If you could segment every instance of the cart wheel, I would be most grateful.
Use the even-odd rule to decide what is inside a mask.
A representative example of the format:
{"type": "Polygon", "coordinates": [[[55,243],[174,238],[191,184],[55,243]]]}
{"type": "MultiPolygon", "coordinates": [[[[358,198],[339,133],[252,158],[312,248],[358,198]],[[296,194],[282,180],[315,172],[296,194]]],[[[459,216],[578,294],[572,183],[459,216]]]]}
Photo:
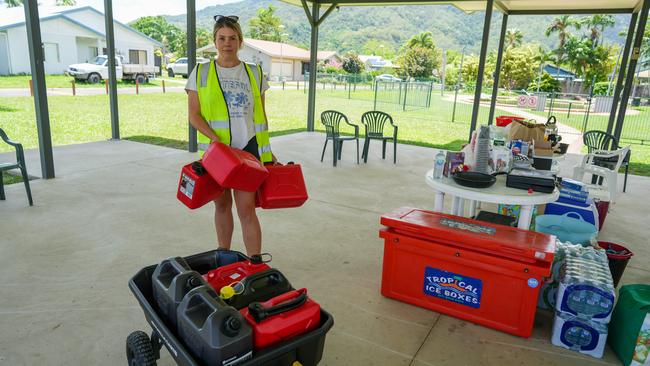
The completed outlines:
{"type": "Polygon", "coordinates": [[[156,361],[152,344],[147,334],[142,331],[134,331],[127,337],[126,344],[126,353],[129,366],[156,366],[156,361]]]}

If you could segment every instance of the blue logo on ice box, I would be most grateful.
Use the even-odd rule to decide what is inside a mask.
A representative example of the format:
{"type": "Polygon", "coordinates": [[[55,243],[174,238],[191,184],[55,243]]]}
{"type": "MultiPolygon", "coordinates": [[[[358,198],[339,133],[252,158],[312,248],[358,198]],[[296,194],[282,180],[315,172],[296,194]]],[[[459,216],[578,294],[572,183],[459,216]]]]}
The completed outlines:
{"type": "Polygon", "coordinates": [[[475,308],[480,308],[482,289],[482,281],[477,279],[446,271],[431,267],[427,267],[425,271],[424,282],[424,292],[425,294],[475,308]]]}
{"type": "Polygon", "coordinates": [[[528,286],[531,288],[536,288],[539,284],[538,280],[534,278],[529,278],[527,282],[528,286]]]}

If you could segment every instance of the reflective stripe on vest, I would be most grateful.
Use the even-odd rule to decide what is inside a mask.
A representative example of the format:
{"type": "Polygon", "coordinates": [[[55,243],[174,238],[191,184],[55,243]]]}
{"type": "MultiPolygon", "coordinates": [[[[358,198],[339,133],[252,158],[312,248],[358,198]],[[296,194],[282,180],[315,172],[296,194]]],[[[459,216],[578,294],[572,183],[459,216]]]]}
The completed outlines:
{"type": "MultiPolygon", "coordinates": [[[[202,117],[206,120],[221,142],[230,145],[231,141],[230,128],[230,118],[228,109],[219,80],[214,61],[210,62],[199,64],[197,71],[197,89],[202,117]]],[[[272,161],[272,156],[267,123],[265,116],[261,99],[261,80],[262,74],[261,69],[258,65],[250,66],[244,62],[245,69],[250,83],[253,96],[253,117],[255,134],[262,163],[272,161]]],[[[204,151],[211,142],[209,138],[199,133],[198,137],[199,149],[204,151]]]]}

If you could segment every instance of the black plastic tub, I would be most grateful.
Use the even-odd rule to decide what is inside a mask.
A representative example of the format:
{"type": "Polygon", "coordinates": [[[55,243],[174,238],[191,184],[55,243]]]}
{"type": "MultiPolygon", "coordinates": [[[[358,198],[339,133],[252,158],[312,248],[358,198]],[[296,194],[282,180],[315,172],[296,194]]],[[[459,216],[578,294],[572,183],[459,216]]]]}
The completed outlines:
{"type": "MultiPolygon", "coordinates": [[[[129,281],[129,287],[135,296],[143,310],[146,319],[152,328],[151,338],[141,331],[134,331],[127,339],[127,357],[130,365],[155,365],[155,360],[160,358],[160,349],[165,346],[178,365],[183,366],[208,366],[196,360],[177,336],[170,329],[169,325],[159,316],[153,296],[151,278],[157,264],[143,268],[133,277],[129,281]]],[[[326,334],[333,325],[333,317],[321,308],[321,321],[318,328],[310,332],[273,346],[253,354],[253,358],[237,365],[291,366],[296,360],[305,366],[316,366],[322,358],[326,334]]],[[[190,256],[184,258],[192,269],[202,274],[216,267],[217,260],[219,253],[215,250],[190,256]]],[[[243,254],[239,253],[241,260],[248,259],[243,254]]]]}

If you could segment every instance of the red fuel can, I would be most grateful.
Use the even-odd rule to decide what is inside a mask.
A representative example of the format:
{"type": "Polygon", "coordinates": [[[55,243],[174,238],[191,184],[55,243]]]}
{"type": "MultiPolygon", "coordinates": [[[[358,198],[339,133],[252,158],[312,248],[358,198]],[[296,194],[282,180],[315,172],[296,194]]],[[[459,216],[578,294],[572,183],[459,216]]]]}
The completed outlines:
{"type": "Polygon", "coordinates": [[[177,198],[184,204],[191,209],[196,209],[217,198],[223,193],[223,189],[205,170],[200,160],[186,165],[182,169],[177,194],[177,198]]]}
{"type": "Polygon", "coordinates": [[[232,148],[222,143],[215,142],[210,144],[203,157],[203,164],[209,173],[222,187],[251,192],[255,192],[266,178],[269,175],[267,169],[251,154],[242,150],[232,148]]]}
{"type": "Polygon", "coordinates": [[[264,302],[254,302],[239,311],[253,328],[254,349],[258,350],[308,332],[319,326],[320,322],[320,306],[308,297],[306,288],[290,291],[264,302]]]}
{"type": "Polygon", "coordinates": [[[308,198],[307,190],[300,165],[291,162],[286,165],[266,165],[269,175],[257,192],[256,197],[256,206],[266,209],[300,207],[308,198]]]}
{"type": "Polygon", "coordinates": [[[380,230],[380,237],[384,238],[384,254],[381,293],[392,298],[522,337],[531,336],[539,291],[544,280],[550,275],[555,249],[555,236],[522,230],[507,226],[491,224],[470,219],[406,207],[382,216],[381,223],[387,227],[380,230]]]}
{"type": "Polygon", "coordinates": [[[270,269],[268,265],[262,262],[255,262],[248,260],[233,263],[214,269],[205,274],[204,277],[210,286],[218,293],[219,293],[222,287],[229,285],[235,282],[239,282],[246,277],[259,272],[270,269]]]}

